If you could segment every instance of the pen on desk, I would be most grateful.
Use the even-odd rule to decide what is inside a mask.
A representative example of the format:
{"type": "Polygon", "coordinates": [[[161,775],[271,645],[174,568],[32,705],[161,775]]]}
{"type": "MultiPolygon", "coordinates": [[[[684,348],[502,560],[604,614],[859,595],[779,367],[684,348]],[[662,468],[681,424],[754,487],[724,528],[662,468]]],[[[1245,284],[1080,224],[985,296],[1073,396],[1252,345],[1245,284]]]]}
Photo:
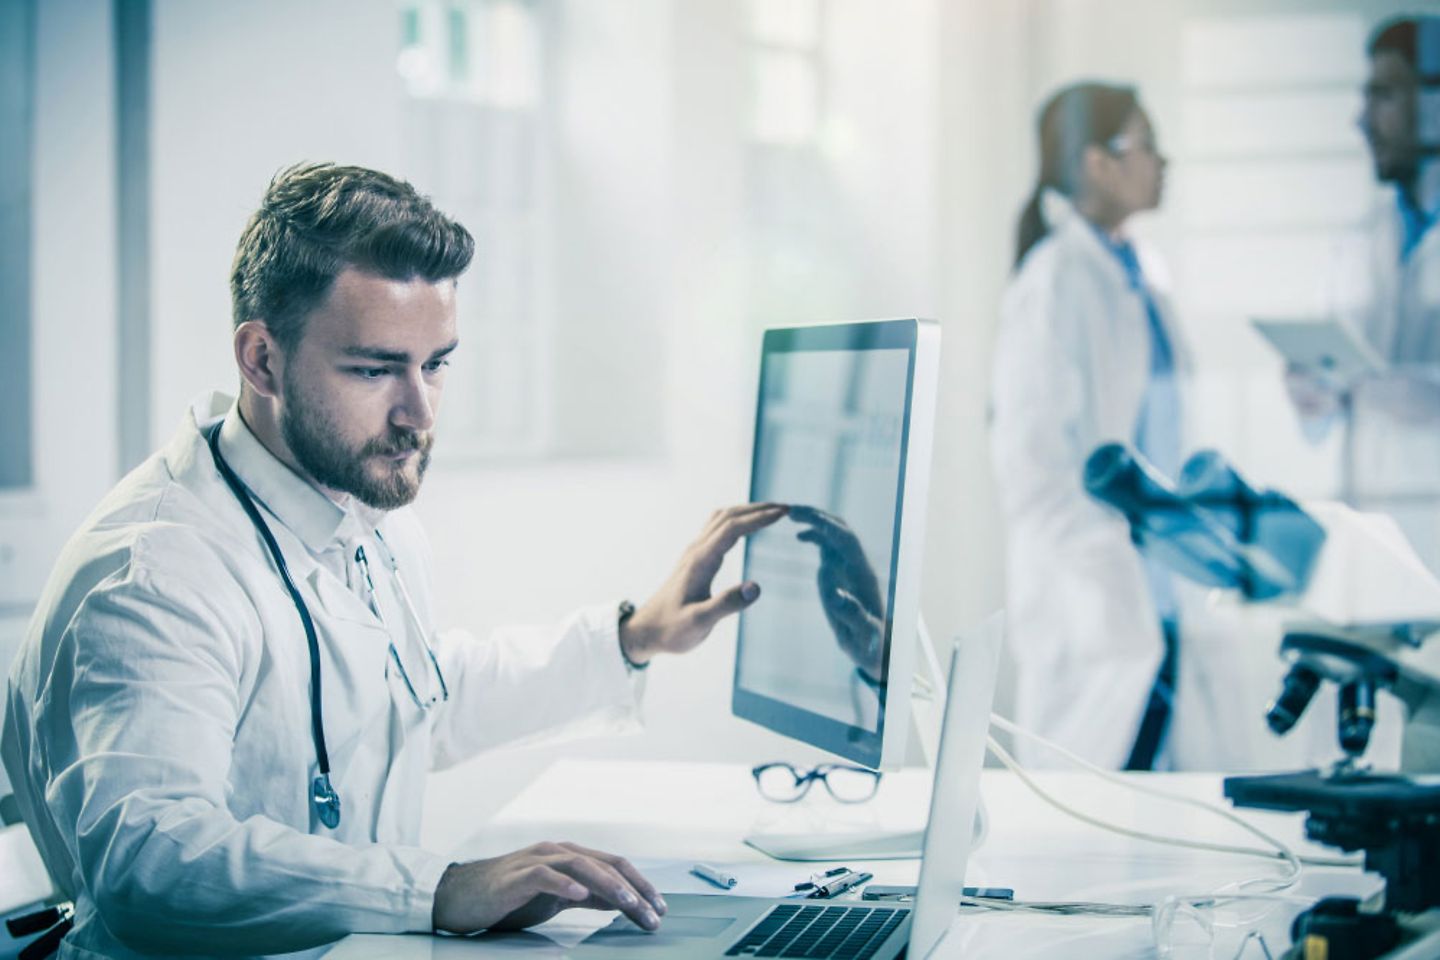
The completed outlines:
{"type": "Polygon", "coordinates": [[[722,889],[729,889],[735,887],[738,882],[737,878],[714,867],[703,863],[695,863],[689,871],[694,875],[722,889]]]}
{"type": "Polygon", "coordinates": [[[827,883],[821,884],[808,896],[813,899],[828,899],[854,887],[873,879],[873,874],[868,872],[847,874],[827,883]]]}
{"type": "Polygon", "coordinates": [[[797,892],[813,890],[817,885],[827,879],[852,872],[849,867],[839,866],[818,874],[812,874],[809,880],[795,884],[793,889],[797,892]]]}

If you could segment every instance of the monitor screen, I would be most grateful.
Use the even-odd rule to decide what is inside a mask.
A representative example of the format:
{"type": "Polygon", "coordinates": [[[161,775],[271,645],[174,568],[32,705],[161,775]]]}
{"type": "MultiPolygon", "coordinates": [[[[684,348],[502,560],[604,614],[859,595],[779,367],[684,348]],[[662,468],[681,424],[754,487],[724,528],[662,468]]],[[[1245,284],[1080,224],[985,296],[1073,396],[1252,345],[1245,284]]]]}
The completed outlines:
{"type": "Polygon", "coordinates": [[[763,352],[749,500],[785,503],[792,507],[786,518],[748,538],[744,577],[762,585],[762,598],[740,615],[734,699],[737,714],[869,766],[879,766],[889,688],[914,377],[916,370],[916,320],[768,331],[763,352]]]}

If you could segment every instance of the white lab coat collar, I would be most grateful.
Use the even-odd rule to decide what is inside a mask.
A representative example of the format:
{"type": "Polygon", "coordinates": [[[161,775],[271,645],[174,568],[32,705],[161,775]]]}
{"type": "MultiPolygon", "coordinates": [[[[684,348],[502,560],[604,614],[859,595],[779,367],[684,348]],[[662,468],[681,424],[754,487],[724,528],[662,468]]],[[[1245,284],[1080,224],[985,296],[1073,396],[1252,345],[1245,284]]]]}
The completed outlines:
{"type": "Polygon", "coordinates": [[[1056,190],[1048,187],[1042,189],[1040,200],[1040,210],[1042,218],[1047,227],[1052,230],[1057,228],[1079,215],[1074,203],[1068,197],[1056,190]]]}
{"type": "MultiPolygon", "coordinates": [[[[1093,252],[1101,254],[1116,266],[1116,274],[1124,278],[1125,272],[1116,259],[1113,251],[1108,249],[1102,238],[1102,229],[1086,221],[1070,199],[1052,188],[1045,188],[1041,195],[1041,214],[1049,230],[1055,232],[1072,229],[1086,237],[1093,252]]],[[[1113,236],[1118,241],[1128,241],[1133,245],[1147,284],[1153,291],[1167,292],[1169,287],[1169,275],[1162,260],[1155,256],[1146,244],[1137,239],[1127,228],[1128,219],[1113,236]]]]}
{"type": "MultiPolygon", "coordinates": [[[[1071,228],[1084,230],[1094,242],[1095,249],[1104,252],[1113,258],[1113,254],[1106,249],[1100,235],[1103,230],[1092,223],[1087,222],[1071,199],[1053,188],[1045,188],[1041,195],[1041,209],[1042,217],[1049,230],[1053,232],[1071,228]]],[[[1116,233],[1118,240],[1130,239],[1123,225],[1116,233]]]]}
{"type": "MultiPolygon", "coordinates": [[[[1120,290],[1129,289],[1130,278],[1114,251],[1108,247],[1101,235],[1101,230],[1083,217],[1070,199],[1053,188],[1045,188],[1041,195],[1041,213],[1050,233],[1054,235],[1064,235],[1090,256],[1120,290]]],[[[1171,276],[1163,259],[1156,255],[1148,243],[1135,236],[1123,225],[1116,235],[1118,239],[1132,243],[1146,287],[1159,307],[1162,326],[1168,334],[1176,374],[1183,378],[1191,374],[1192,361],[1189,346],[1178,328],[1170,302],[1171,276]]]]}
{"type": "Polygon", "coordinates": [[[221,453],[256,501],[297,537],[312,554],[319,554],[337,542],[350,542],[378,527],[386,512],[368,507],[352,497],[346,506],[339,505],[281,461],[259,441],[241,416],[235,400],[220,392],[212,392],[198,399],[192,407],[191,415],[195,430],[202,435],[220,416],[224,416],[219,441],[221,453]]]}
{"type": "Polygon", "coordinates": [[[1421,161],[1416,184],[1416,200],[1420,210],[1429,216],[1435,216],[1440,209],[1440,162],[1431,157],[1421,161]]]}

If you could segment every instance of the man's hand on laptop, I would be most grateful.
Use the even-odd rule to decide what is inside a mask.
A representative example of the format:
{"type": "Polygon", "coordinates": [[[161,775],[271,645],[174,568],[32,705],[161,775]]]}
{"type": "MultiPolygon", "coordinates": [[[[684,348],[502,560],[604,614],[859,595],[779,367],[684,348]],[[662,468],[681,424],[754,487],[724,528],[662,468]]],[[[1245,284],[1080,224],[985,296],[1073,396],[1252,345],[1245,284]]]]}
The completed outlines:
{"type": "Polygon", "coordinates": [[[577,907],[605,910],[618,910],[643,929],[656,930],[667,907],[657,890],[624,858],[571,843],[546,842],[498,858],[453,864],[443,874],[435,895],[431,921],[436,931],[467,933],[483,930],[517,930],[543,923],[565,909],[577,907]]]}
{"type": "Polygon", "coordinates": [[[717,595],[712,595],[713,582],[726,553],[742,538],[779,520],[789,509],[784,504],[754,503],[729,507],[715,512],[697,539],[686,550],[674,571],[660,589],[620,626],[620,643],[628,660],[638,664],[647,663],[657,652],[684,653],[699,645],[721,619],[750,605],[760,596],[760,585],[752,581],[738,584],[717,595]]]}

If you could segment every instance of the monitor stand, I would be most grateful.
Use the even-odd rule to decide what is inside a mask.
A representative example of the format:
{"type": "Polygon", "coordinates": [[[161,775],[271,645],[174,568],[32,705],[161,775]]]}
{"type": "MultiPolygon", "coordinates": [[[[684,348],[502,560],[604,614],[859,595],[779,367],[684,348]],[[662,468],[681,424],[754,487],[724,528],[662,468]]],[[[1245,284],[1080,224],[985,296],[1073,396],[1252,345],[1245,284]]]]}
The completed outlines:
{"type": "MultiPolygon", "coordinates": [[[[924,841],[924,830],[900,831],[838,831],[799,833],[758,833],[743,838],[747,845],[777,860],[805,862],[854,860],[919,859],[924,841]]],[[[945,678],[922,614],[917,621],[917,637],[927,670],[917,672],[912,689],[912,732],[916,734],[925,767],[933,766],[938,755],[938,743],[945,705],[945,678]]],[[[986,830],[986,816],[982,802],[978,807],[974,829],[974,843],[978,846],[986,830]]],[[[999,629],[988,622],[985,629],[999,629]]]]}

